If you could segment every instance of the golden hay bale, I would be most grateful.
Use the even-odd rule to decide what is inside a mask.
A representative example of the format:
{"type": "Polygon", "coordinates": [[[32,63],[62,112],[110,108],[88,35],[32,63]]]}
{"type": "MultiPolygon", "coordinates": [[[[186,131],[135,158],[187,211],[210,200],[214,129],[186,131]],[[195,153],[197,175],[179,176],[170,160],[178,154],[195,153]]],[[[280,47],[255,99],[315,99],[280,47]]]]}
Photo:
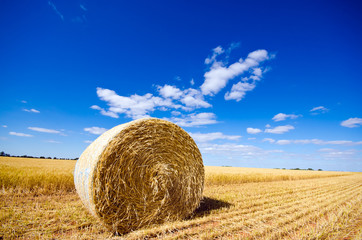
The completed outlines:
{"type": "Polygon", "coordinates": [[[85,206],[92,214],[98,218],[111,230],[117,233],[125,233],[143,227],[168,221],[180,220],[190,215],[199,205],[202,195],[204,184],[204,168],[201,155],[197,146],[193,140],[183,129],[168,121],[152,118],[148,118],[134,121],[114,127],[103,134],[92,143],[82,154],[76,164],[74,174],[74,178],[76,189],[85,206]]]}

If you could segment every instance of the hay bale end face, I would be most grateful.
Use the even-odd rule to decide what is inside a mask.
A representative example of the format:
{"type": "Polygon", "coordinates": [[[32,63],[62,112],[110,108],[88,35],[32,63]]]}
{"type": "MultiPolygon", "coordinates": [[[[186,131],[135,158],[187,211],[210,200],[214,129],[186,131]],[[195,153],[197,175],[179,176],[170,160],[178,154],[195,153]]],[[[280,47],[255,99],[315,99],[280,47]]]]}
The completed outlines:
{"type": "Polygon", "coordinates": [[[198,206],[202,197],[204,182],[204,168],[200,152],[194,141],[183,129],[168,121],[152,118],[134,121],[114,127],[103,134],[92,143],[82,154],[76,164],[74,178],[76,189],[86,208],[112,231],[122,234],[144,227],[169,221],[180,220],[190,215],[198,206]]]}

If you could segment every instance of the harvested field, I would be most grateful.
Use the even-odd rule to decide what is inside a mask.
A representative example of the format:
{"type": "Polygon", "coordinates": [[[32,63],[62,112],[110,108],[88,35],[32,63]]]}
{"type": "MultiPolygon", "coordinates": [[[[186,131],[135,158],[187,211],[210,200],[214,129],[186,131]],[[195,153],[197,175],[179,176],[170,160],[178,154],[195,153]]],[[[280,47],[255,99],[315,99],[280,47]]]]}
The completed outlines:
{"type": "Polygon", "coordinates": [[[0,238],[9,239],[102,239],[106,238],[117,239],[276,239],[362,239],[362,173],[354,173],[259,169],[220,167],[206,167],[204,198],[201,205],[190,219],[153,226],[133,232],[123,236],[114,236],[86,211],[68,178],[72,179],[72,170],[76,161],[10,158],[0,157],[0,182],[1,186],[0,201],[0,238]]]}

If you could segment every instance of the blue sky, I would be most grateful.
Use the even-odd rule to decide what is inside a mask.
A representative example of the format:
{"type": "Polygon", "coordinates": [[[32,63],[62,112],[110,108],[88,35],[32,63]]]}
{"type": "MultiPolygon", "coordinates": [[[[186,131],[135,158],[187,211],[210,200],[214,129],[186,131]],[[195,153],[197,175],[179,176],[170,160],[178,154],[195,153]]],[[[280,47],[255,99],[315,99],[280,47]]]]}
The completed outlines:
{"type": "Polygon", "coordinates": [[[357,1],[98,1],[94,0],[72,1],[15,1],[5,0],[0,3],[0,79],[1,83],[0,114],[0,150],[15,155],[51,156],[73,158],[79,156],[85,148],[105,130],[137,118],[150,116],[169,120],[183,127],[196,141],[202,153],[205,165],[221,165],[270,168],[310,168],[328,170],[362,171],[362,126],[361,62],[362,50],[361,7],[357,1]]]}

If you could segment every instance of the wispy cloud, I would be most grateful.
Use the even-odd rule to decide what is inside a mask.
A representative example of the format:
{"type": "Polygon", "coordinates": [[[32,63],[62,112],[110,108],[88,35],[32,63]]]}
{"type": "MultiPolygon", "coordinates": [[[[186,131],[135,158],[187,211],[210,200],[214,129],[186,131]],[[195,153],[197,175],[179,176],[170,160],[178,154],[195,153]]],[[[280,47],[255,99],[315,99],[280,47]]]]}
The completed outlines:
{"type": "Polygon", "coordinates": [[[40,111],[35,109],[23,109],[23,111],[28,112],[36,113],[40,113],[40,111]]]}
{"type": "Polygon", "coordinates": [[[298,139],[294,140],[279,140],[274,143],[281,145],[292,144],[306,144],[325,145],[344,145],[349,146],[362,145],[362,141],[356,141],[358,142],[347,140],[333,140],[327,141],[319,139],[298,139]]]}
{"type": "Polygon", "coordinates": [[[265,130],[266,133],[281,134],[288,132],[291,130],[296,129],[292,126],[290,125],[286,125],[284,126],[278,126],[274,128],[270,128],[266,129],[265,130]]]}
{"type": "Polygon", "coordinates": [[[262,130],[261,129],[248,127],[247,129],[247,133],[252,134],[256,134],[262,132],[262,130]]]}
{"type": "Polygon", "coordinates": [[[352,128],[359,127],[359,125],[362,125],[362,118],[350,118],[346,120],[341,122],[341,126],[348,127],[348,128],[352,128]]]}
{"type": "MultiPolygon", "coordinates": [[[[204,83],[200,86],[203,95],[208,95],[212,96],[218,93],[222,89],[226,86],[229,81],[241,75],[246,72],[249,72],[249,76],[244,77],[242,83],[249,83],[248,86],[239,84],[238,86],[234,87],[234,91],[250,91],[253,85],[255,85],[255,81],[261,79],[262,69],[258,67],[264,61],[269,59],[270,57],[267,51],[263,49],[254,51],[248,54],[247,58],[245,60],[241,59],[237,62],[233,63],[228,66],[222,61],[217,61],[216,58],[225,51],[219,46],[213,50],[213,55],[205,60],[205,63],[211,65],[210,70],[204,74],[205,79],[204,83]],[[247,81],[251,80],[251,82],[247,81]]],[[[225,95],[227,99],[226,100],[234,99],[240,101],[244,94],[234,94],[232,88],[232,91],[225,95]]]]}
{"type": "Polygon", "coordinates": [[[198,142],[207,142],[216,140],[220,139],[227,140],[237,140],[241,138],[241,136],[237,135],[226,135],[220,132],[214,132],[212,133],[190,133],[190,134],[195,141],[198,142]]]}
{"type": "Polygon", "coordinates": [[[119,118],[118,114],[114,113],[116,112],[107,111],[104,109],[96,105],[92,105],[90,108],[92,109],[99,110],[102,115],[107,116],[114,118],[119,118]]]}
{"type": "Polygon", "coordinates": [[[28,102],[24,100],[20,101],[25,104],[28,102]]]}
{"type": "Polygon", "coordinates": [[[273,120],[276,122],[281,121],[283,121],[289,118],[290,119],[295,119],[299,117],[300,117],[300,115],[290,114],[279,113],[275,115],[272,119],[273,120]]]}
{"type": "Polygon", "coordinates": [[[273,143],[276,141],[274,139],[270,138],[265,138],[261,141],[266,142],[273,143]]]}
{"type": "Polygon", "coordinates": [[[177,117],[165,118],[165,120],[168,120],[180,126],[185,127],[193,127],[205,125],[214,124],[218,123],[216,120],[216,115],[213,113],[201,113],[195,114],[197,113],[191,113],[193,114],[183,115],[181,117],[177,117]]]}
{"type": "Polygon", "coordinates": [[[60,134],[61,132],[57,130],[44,128],[36,127],[28,127],[28,129],[39,132],[48,133],[56,134],[60,134]]]}
{"type": "Polygon", "coordinates": [[[318,114],[325,113],[329,111],[329,109],[328,109],[323,106],[317,106],[319,107],[315,107],[310,110],[311,113],[315,115],[318,114]]]}
{"type": "Polygon", "coordinates": [[[13,132],[9,132],[9,135],[17,136],[24,137],[33,137],[33,135],[23,133],[13,132]]]}
{"type": "Polygon", "coordinates": [[[61,19],[63,21],[64,21],[64,17],[58,10],[53,2],[49,1],[48,2],[49,5],[61,19]]]}
{"type": "Polygon", "coordinates": [[[7,128],[9,126],[5,125],[2,125],[3,128],[7,128]]]}
{"type": "Polygon", "coordinates": [[[53,143],[58,144],[62,143],[60,141],[50,140],[45,141],[48,143],[53,143]]]}
{"type": "Polygon", "coordinates": [[[108,129],[103,128],[99,127],[91,127],[87,128],[84,128],[84,131],[91,133],[91,134],[100,135],[107,131],[108,129]]]}
{"type": "Polygon", "coordinates": [[[94,141],[86,140],[85,139],[84,143],[88,143],[89,144],[93,142],[94,141]]]}

